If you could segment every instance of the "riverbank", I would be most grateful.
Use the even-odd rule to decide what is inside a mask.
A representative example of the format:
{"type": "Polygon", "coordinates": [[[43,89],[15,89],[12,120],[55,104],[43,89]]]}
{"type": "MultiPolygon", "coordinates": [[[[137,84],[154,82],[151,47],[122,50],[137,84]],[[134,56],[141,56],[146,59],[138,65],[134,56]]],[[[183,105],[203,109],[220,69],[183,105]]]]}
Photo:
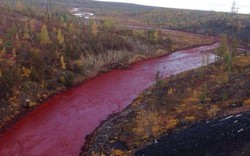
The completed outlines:
{"type": "MultiPolygon", "coordinates": [[[[123,69],[114,70],[100,75],[83,83],[83,84],[55,96],[26,115],[19,121],[8,129],[5,133],[1,134],[0,141],[0,155],[15,155],[15,153],[19,153],[21,155],[42,155],[78,155],[85,136],[91,134],[101,121],[107,118],[108,115],[121,111],[126,107],[144,90],[154,84],[156,72],[164,70],[163,77],[168,77],[187,70],[198,67],[202,65],[201,60],[206,54],[202,52],[218,48],[218,44],[203,46],[186,50],[181,50],[163,57],[138,62],[130,66],[130,69],[125,70],[123,69]]],[[[210,55],[210,62],[214,61],[214,55],[210,55]]]]}
{"type": "Polygon", "coordinates": [[[227,78],[228,75],[221,63],[218,63],[197,69],[182,73],[176,76],[173,76],[166,80],[156,79],[156,85],[146,90],[133,101],[134,102],[122,112],[112,116],[98,127],[91,135],[87,137],[87,141],[82,150],[81,155],[97,154],[112,155],[131,155],[139,149],[154,142],[158,139],[174,130],[174,129],[182,127],[183,128],[200,121],[221,117],[250,110],[249,103],[250,94],[249,91],[250,85],[249,56],[239,56],[234,63],[234,70],[230,83],[227,78]]]}
{"type": "Polygon", "coordinates": [[[28,13],[23,10],[10,9],[10,8],[0,5],[0,18],[4,19],[8,17],[0,26],[0,86],[1,90],[0,95],[0,132],[4,131],[14,124],[27,113],[32,111],[55,95],[65,91],[72,87],[85,82],[90,79],[95,77],[101,73],[107,72],[113,69],[128,68],[130,64],[144,59],[155,58],[172,53],[177,50],[214,43],[213,37],[209,36],[188,33],[179,31],[174,32],[165,30],[150,31],[147,27],[134,28],[130,29],[126,26],[121,28],[113,25],[111,20],[105,21],[110,23],[110,27],[106,27],[102,24],[106,18],[97,21],[87,22],[81,19],[76,20],[74,16],[69,15],[61,10],[53,15],[53,20],[48,20],[46,16],[40,14],[37,10],[33,12],[28,13]],[[40,39],[43,35],[43,40],[40,39]]]}
{"type": "MultiPolygon", "coordinates": [[[[14,95],[7,100],[2,99],[2,102],[0,112],[0,131],[2,132],[12,125],[18,120],[23,117],[26,113],[31,111],[35,109],[42,103],[46,101],[55,95],[61,92],[65,91],[69,88],[76,86],[102,73],[108,72],[113,69],[128,68],[130,64],[143,60],[151,58],[155,58],[172,53],[174,51],[207,44],[211,44],[213,42],[213,38],[200,35],[192,34],[183,32],[179,32],[176,38],[176,34],[165,32],[161,34],[164,38],[169,37],[172,42],[172,46],[171,50],[163,48],[160,44],[154,43],[147,43],[149,42],[142,39],[136,39],[132,37],[127,37],[127,41],[131,44],[134,50],[132,52],[120,50],[121,51],[109,51],[109,52],[97,55],[89,55],[83,58],[80,58],[79,66],[81,67],[83,72],[76,73],[69,70],[64,70],[63,72],[55,70],[57,76],[51,80],[37,83],[26,78],[24,83],[22,82],[25,87],[22,87],[16,91],[14,95]],[[25,90],[22,88],[27,88],[25,90]],[[106,59],[99,59],[104,58],[106,59]]],[[[145,31],[142,29],[140,31],[136,31],[133,33],[142,33],[145,31]]]]}

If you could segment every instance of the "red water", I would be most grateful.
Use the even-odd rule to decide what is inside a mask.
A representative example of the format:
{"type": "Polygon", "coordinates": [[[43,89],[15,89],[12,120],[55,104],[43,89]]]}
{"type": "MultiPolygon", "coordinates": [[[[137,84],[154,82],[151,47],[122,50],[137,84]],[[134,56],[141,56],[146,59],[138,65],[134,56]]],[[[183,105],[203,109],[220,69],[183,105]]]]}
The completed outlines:
{"type": "MultiPolygon", "coordinates": [[[[148,60],[137,63],[133,65],[131,70],[115,70],[101,75],[84,83],[78,87],[69,90],[50,99],[50,101],[44,103],[35,110],[27,115],[19,121],[7,131],[0,136],[0,156],[13,156],[17,155],[28,156],[32,155],[47,156],[75,156],[79,154],[80,149],[84,142],[84,137],[89,134],[99,125],[100,121],[105,119],[106,117],[114,112],[120,111],[130,104],[135,97],[141,92],[153,84],[156,72],[161,71],[162,75],[165,77],[187,70],[201,66],[201,60],[205,50],[212,49],[218,46],[217,44],[209,46],[204,46],[188,50],[179,51],[167,56],[161,58],[148,60]]],[[[210,61],[214,61],[214,57],[211,53],[210,61]]]]}

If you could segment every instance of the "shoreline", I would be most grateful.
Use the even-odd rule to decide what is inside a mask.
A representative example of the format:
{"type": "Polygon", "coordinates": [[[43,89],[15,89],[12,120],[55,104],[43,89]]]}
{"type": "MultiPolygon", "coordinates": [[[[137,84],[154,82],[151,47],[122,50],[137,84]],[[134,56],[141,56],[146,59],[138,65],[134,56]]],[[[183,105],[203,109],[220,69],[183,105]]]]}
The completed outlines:
{"type": "MultiPolygon", "coordinates": [[[[88,81],[104,74],[113,70],[125,70],[119,67],[124,67],[120,65],[120,66],[113,68],[111,68],[106,71],[102,71],[98,73],[93,77],[87,78],[80,81],[67,88],[64,88],[58,91],[53,92],[44,99],[41,101],[34,107],[28,109],[24,109],[23,111],[8,122],[1,127],[3,128],[0,128],[0,136],[6,131],[11,128],[14,124],[20,120],[28,114],[36,109],[38,109],[39,106],[53,98],[58,95],[80,86],[88,81]]],[[[151,59],[156,59],[167,56],[173,53],[183,50],[188,50],[200,47],[213,45],[217,43],[215,42],[211,43],[213,44],[203,44],[195,46],[186,47],[182,49],[178,49],[172,52],[167,53],[162,55],[150,58],[142,59],[140,59],[130,64],[128,64],[129,67],[133,65],[134,64],[151,59]]]]}
{"type": "MultiPolygon", "coordinates": [[[[227,86],[231,86],[233,87],[237,86],[239,82],[235,80],[237,83],[233,83],[226,85],[221,84],[215,91],[215,95],[213,92],[209,93],[208,101],[204,103],[199,101],[200,105],[195,102],[190,106],[198,109],[199,110],[194,110],[191,107],[190,110],[180,110],[186,112],[184,116],[180,114],[175,114],[177,121],[178,119],[178,124],[171,128],[171,127],[165,131],[158,136],[157,137],[149,138],[144,139],[137,136],[137,139],[130,140],[132,136],[136,135],[132,130],[135,125],[132,119],[139,109],[144,107],[144,109],[140,111],[146,111],[150,104],[146,104],[150,101],[149,95],[151,97],[154,92],[155,88],[153,85],[145,90],[134,99],[131,104],[126,107],[123,111],[113,114],[109,116],[89,135],[85,137],[85,141],[81,149],[80,155],[86,156],[91,152],[98,153],[103,152],[108,155],[111,149],[113,149],[113,152],[121,152],[124,154],[131,154],[130,151],[134,152],[152,143],[153,139],[159,139],[166,135],[171,133],[182,129],[188,126],[194,125],[200,122],[209,120],[219,118],[225,117],[234,114],[243,113],[250,110],[249,104],[248,106],[247,103],[248,96],[244,97],[244,93],[239,101],[235,104],[231,104],[230,100],[234,100],[234,94],[230,97],[226,101],[222,99],[222,101],[218,100],[216,101],[217,96],[219,96],[227,86]],[[136,145],[133,141],[141,142],[138,139],[144,142],[143,146],[134,146],[136,145]],[[112,142],[117,142],[123,144],[119,147],[116,147],[112,142]],[[187,120],[184,122],[183,118],[190,113],[195,116],[188,116],[187,120]],[[197,114],[193,114],[192,111],[197,111],[197,114]],[[125,132],[121,131],[121,129],[125,128],[125,132]],[[221,101],[223,105],[219,105],[221,101]],[[127,148],[127,150],[121,149],[123,148],[127,148]],[[131,134],[128,137],[127,134],[131,134]],[[95,146],[101,146],[98,148],[95,146]],[[229,105],[226,103],[230,102],[229,105]],[[138,105],[142,105],[141,107],[138,105]],[[243,102],[239,103],[241,101],[243,102]]],[[[198,76],[200,72],[205,72],[207,76],[211,72],[213,72],[213,67],[217,63],[209,65],[208,67],[201,67],[201,69],[197,68],[186,71],[179,74],[175,77],[173,77],[173,83],[180,78],[184,81],[194,74],[198,76]],[[206,72],[203,70],[206,69],[206,72]]],[[[238,76],[239,79],[245,83],[248,81],[243,79],[245,76],[249,76],[249,70],[247,70],[238,76]]],[[[166,85],[172,81],[167,78],[163,81],[167,81],[166,85]]],[[[213,74],[220,72],[220,69],[216,69],[213,74]]],[[[211,75],[211,83],[213,83],[214,79],[211,75]]],[[[246,89],[244,86],[242,90],[246,89]]],[[[194,99],[188,98],[192,101],[194,99]]],[[[232,92],[237,90],[233,89],[232,92]]],[[[172,112],[167,112],[170,113],[170,117],[172,112]]],[[[144,123],[143,121],[140,122],[144,123]]]]}
{"type": "MultiPolygon", "coordinates": [[[[81,152],[82,152],[86,151],[86,147],[87,148],[92,145],[89,143],[91,142],[91,138],[96,135],[94,134],[105,124],[107,125],[110,120],[114,120],[122,115],[120,114],[124,112],[134,106],[132,105],[136,100],[137,102],[138,97],[139,97],[147,91],[152,89],[155,86],[151,86],[145,90],[138,95],[131,103],[122,110],[119,112],[114,113],[109,115],[105,120],[102,120],[98,126],[99,127],[96,127],[94,131],[90,134],[85,137],[85,141],[82,147],[81,148],[81,152]]],[[[187,48],[175,51],[176,52],[184,50],[188,50],[193,49],[200,47],[212,45],[217,44],[216,42],[212,44],[208,44],[200,46],[192,46],[191,48],[187,48]]],[[[197,68],[193,69],[191,69],[183,72],[186,72],[187,72],[197,69],[197,68]]],[[[168,78],[164,78],[164,80],[167,80],[171,77],[166,77],[168,78]]],[[[203,51],[205,52],[209,52],[212,50],[206,50],[208,51],[203,51]]],[[[170,130],[168,131],[174,131],[174,129],[170,130]]],[[[181,73],[179,73],[176,75],[183,73],[182,71],[181,73]]],[[[158,59],[156,58],[151,58],[154,59],[158,59]]],[[[164,57],[163,55],[162,57],[164,57]]],[[[174,74],[173,76],[175,76],[174,74]]]]}

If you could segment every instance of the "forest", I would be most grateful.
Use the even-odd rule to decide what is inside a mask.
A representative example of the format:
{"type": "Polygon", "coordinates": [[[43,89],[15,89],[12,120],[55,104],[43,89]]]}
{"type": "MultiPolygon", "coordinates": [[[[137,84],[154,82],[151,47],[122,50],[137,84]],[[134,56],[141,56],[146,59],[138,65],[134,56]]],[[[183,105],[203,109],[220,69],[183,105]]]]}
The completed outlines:
{"type": "MultiPolygon", "coordinates": [[[[90,135],[86,135],[86,144],[82,146],[81,155],[131,155],[162,136],[179,128],[187,127],[202,120],[211,119],[242,112],[250,109],[249,92],[249,73],[250,27],[250,14],[239,14],[235,12],[220,12],[164,8],[122,3],[110,3],[88,0],[0,0],[0,7],[0,132],[5,132],[14,123],[26,114],[35,110],[44,102],[52,97],[69,90],[112,70],[121,71],[132,71],[135,63],[141,63],[145,60],[154,61],[163,56],[169,56],[176,60],[169,60],[171,74],[175,74],[175,66],[181,71],[190,70],[174,76],[169,75],[168,79],[163,79],[164,69],[169,67],[163,66],[163,71],[157,71],[154,78],[150,77],[153,85],[137,96],[131,104],[127,103],[127,108],[120,110],[120,105],[115,109],[122,111],[115,114],[111,107],[105,108],[99,103],[96,111],[101,111],[100,115],[109,111],[113,113],[90,135]],[[75,13],[90,13],[89,17],[78,17],[75,13]],[[191,56],[187,62],[181,62],[189,55],[191,56]],[[216,62],[208,65],[213,57],[216,62]],[[198,56],[202,56],[201,60],[195,60],[198,56]],[[200,66],[205,66],[197,69],[190,69],[200,66]],[[116,148],[117,143],[122,148],[116,148]]],[[[84,101],[80,97],[79,106],[73,106],[70,116],[60,112],[65,118],[70,117],[70,121],[81,122],[86,118],[84,101]]],[[[146,64],[145,67],[135,72],[141,74],[150,68],[146,64]]],[[[100,94],[110,96],[107,90],[101,90],[100,94]]],[[[104,104],[111,103],[105,98],[101,99],[104,104]]],[[[116,108],[116,103],[120,103],[119,99],[112,103],[116,108]]],[[[68,129],[79,130],[71,125],[68,129]]],[[[85,103],[95,104],[91,99],[85,103]]],[[[88,114],[92,108],[86,107],[88,114]]],[[[121,97],[121,101],[126,101],[125,97],[121,97]]],[[[92,123],[87,126],[93,126],[98,123],[92,123]]],[[[140,76],[138,81],[144,82],[140,76]]],[[[90,94],[85,92],[85,97],[90,94]]],[[[62,126],[68,126],[64,122],[62,126]]],[[[60,119],[59,123],[65,121],[60,119]]]]}
{"type": "MultiPolygon", "coordinates": [[[[201,36],[186,33],[164,32],[157,29],[133,29],[126,27],[118,27],[113,19],[108,16],[103,17],[96,15],[99,19],[85,19],[76,17],[70,13],[70,8],[66,8],[67,3],[57,4],[51,1],[45,4],[44,1],[31,0],[23,1],[0,1],[0,12],[0,50],[0,86],[1,90],[0,94],[1,108],[0,113],[1,123],[0,127],[4,125],[21,113],[34,108],[50,96],[89,79],[100,73],[106,72],[114,68],[128,68],[128,65],[135,62],[143,59],[156,57],[173,52],[173,51],[197,45],[211,44],[214,41],[208,37],[201,40],[201,36]]],[[[96,10],[100,10],[97,6],[96,10]]]]}

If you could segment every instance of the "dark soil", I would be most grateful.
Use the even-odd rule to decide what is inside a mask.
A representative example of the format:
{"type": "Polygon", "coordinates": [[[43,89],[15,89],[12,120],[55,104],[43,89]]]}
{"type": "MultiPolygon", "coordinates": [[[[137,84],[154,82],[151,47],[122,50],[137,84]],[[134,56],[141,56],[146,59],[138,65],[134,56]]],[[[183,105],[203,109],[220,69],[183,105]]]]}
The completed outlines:
{"type": "Polygon", "coordinates": [[[216,119],[211,121],[206,121],[198,123],[193,125],[188,128],[173,132],[172,134],[169,134],[154,143],[135,153],[136,156],[176,156],[180,155],[193,156],[199,155],[224,156],[247,155],[250,155],[250,111],[249,113],[233,115],[223,118],[216,119]]]}

